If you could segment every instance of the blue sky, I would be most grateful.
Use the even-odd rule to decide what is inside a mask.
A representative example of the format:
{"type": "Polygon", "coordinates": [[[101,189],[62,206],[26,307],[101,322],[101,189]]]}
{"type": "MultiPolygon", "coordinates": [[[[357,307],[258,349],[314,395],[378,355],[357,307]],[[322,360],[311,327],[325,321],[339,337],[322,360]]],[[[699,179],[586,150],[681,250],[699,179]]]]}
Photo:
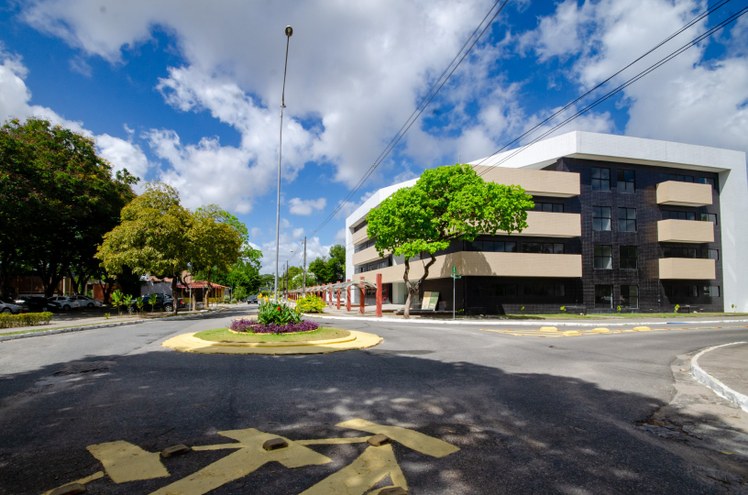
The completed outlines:
{"type": "MultiPolygon", "coordinates": [[[[483,0],[364,0],[350,3],[330,0],[284,1],[213,0],[209,2],[174,0],[7,0],[0,4],[0,120],[41,116],[92,136],[100,152],[116,169],[126,168],[146,181],[160,180],[178,187],[184,205],[193,208],[214,202],[238,216],[250,229],[252,242],[263,251],[265,272],[274,270],[276,186],[280,98],[287,23],[295,28],[290,44],[284,123],[280,259],[300,266],[302,239],[308,237],[308,260],[327,254],[330,245],[343,242],[344,216],[377,188],[417,176],[424,168],[478,159],[494,152],[688,23],[718,1],[618,0],[546,2],[510,0],[464,62],[396,148],[359,190],[350,193],[495,3],[483,0]],[[323,221],[347,198],[339,213],[327,223],[323,221]]],[[[556,132],[580,129],[748,150],[748,14],[556,132]]],[[[747,0],[732,0],[612,81],[595,95],[567,111],[567,115],[748,5],[747,0]]]]}

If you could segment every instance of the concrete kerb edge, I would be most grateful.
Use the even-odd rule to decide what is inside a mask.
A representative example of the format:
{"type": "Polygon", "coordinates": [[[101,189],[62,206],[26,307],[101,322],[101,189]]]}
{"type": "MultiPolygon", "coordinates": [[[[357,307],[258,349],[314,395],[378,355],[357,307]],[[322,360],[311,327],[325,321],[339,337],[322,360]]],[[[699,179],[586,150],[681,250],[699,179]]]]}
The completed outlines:
{"type": "Polygon", "coordinates": [[[500,320],[486,319],[480,320],[421,318],[413,318],[407,319],[401,318],[347,315],[342,316],[334,315],[305,314],[306,317],[317,319],[341,320],[398,323],[409,324],[424,324],[424,323],[441,325],[456,324],[478,326],[492,325],[501,326],[548,326],[571,327],[598,327],[603,324],[607,327],[642,326],[660,326],[676,324],[709,324],[734,323],[748,323],[748,319],[681,321],[676,322],[659,320],[649,321],[632,320],[623,322],[612,322],[605,320],[599,320],[592,322],[575,321],[533,320],[529,321],[519,320],[500,320]]]}
{"type": "MultiPolygon", "coordinates": [[[[88,325],[82,325],[66,327],[62,327],[48,330],[31,330],[25,333],[10,335],[4,335],[0,334],[0,343],[6,341],[27,338],[61,334],[89,330],[140,324],[157,320],[154,318],[142,319],[126,321],[121,322],[117,321],[88,325]]],[[[188,317],[193,318],[197,315],[193,313],[174,316],[167,316],[162,318],[168,321],[180,320],[188,317]]],[[[205,312],[206,315],[210,313],[205,312]]]]}
{"type": "Polygon", "coordinates": [[[699,365],[698,360],[701,356],[707,353],[723,347],[742,344],[748,344],[748,342],[741,341],[710,347],[699,352],[691,360],[691,374],[696,380],[711,389],[719,396],[733,403],[742,409],[743,411],[748,412],[748,396],[740,393],[732,389],[718,379],[712,376],[708,373],[699,365]]]}

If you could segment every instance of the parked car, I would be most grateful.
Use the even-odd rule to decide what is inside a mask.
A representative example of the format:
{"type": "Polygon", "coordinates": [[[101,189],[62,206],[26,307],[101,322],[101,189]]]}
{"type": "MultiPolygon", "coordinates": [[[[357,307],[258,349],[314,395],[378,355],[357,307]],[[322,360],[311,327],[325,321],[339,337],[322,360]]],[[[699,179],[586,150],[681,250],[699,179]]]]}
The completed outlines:
{"type": "MultiPolygon", "coordinates": [[[[149,301],[151,294],[145,294],[141,296],[144,302],[143,307],[147,310],[163,310],[168,312],[173,311],[174,307],[175,301],[172,295],[164,293],[154,293],[157,297],[152,309],[149,301]]],[[[185,308],[186,305],[183,299],[179,298],[176,302],[179,309],[185,308]]],[[[137,307],[137,302],[135,298],[131,304],[133,308],[137,307]]]]}
{"type": "Polygon", "coordinates": [[[42,296],[22,296],[17,299],[14,302],[22,307],[22,311],[29,312],[40,312],[47,311],[49,304],[46,298],[42,296]]]}
{"type": "Polygon", "coordinates": [[[75,299],[80,303],[81,307],[91,308],[96,307],[102,307],[103,303],[102,302],[84,295],[71,296],[75,299]]]}
{"type": "Polygon", "coordinates": [[[18,305],[13,303],[7,302],[0,300],[0,313],[9,313],[16,314],[20,313],[22,308],[18,305]]]}
{"type": "Polygon", "coordinates": [[[258,296],[254,295],[255,296],[249,296],[246,300],[248,304],[257,304],[258,302],[258,296]]]}
{"type": "Polygon", "coordinates": [[[49,307],[54,310],[68,311],[79,308],[84,307],[85,304],[75,296],[53,296],[47,299],[49,307]]]}

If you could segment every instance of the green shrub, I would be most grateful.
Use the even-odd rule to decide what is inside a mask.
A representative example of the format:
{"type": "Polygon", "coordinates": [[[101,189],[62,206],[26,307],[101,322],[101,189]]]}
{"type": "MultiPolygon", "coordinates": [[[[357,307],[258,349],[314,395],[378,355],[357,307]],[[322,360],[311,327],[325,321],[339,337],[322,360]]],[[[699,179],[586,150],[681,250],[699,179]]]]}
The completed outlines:
{"type": "Polygon", "coordinates": [[[322,313],[326,305],[323,299],[313,294],[310,294],[306,296],[301,298],[296,301],[296,308],[298,312],[305,313],[322,313]]]}
{"type": "Polygon", "coordinates": [[[0,328],[9,328],[31,326],[46,324],[50,322],[52,316],[52,312],[44,312],[40,313],[26,313],[14,315],[4,313],[0,314],[0,328]]]}
{"type": "Polygon", "coordinates": [[[294,309],[282,303],[267,302],[260,304],[258,311],[258,322],[265,325],[271,324],[282,325],[286,325],[301,322],[301,315],[294,309]]]}

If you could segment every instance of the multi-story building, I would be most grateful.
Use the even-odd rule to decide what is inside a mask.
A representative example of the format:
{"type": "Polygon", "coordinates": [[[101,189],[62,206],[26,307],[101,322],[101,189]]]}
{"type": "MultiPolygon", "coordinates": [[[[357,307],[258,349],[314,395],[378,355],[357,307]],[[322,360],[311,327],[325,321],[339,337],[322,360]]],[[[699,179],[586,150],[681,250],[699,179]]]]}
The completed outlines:
{"type": "MultiPolygon", "coordinates": [[[[485,180],[522,186],[534,199],[535,209],[528,212],[528,227],[518,234],[479,237],[472,242],[456,242],[438,254],[421,291],[439,292],[440,308],[452,310],[453,269],[463,277],[454,281],[455,307],[469,313],[536,312],[558,312],[562,306],[590,311],[672,311],[675,306],[706,311],[748,311],[748,261],[742,258],[748,246],[748,184],[745,152],[672,142],[576,131],[470,163],[485,180]]],[[[413,180],[380,189],[346,219],[347,279],[374,281],[377,273],[382,273],[385,297],[391,303],[404,303],[406,295],[403,260],[391,255],[381,257],[374,248],[374,240],[367,237],[366,214],[399,188],[414,185],[413,180]]],[[[411,262],[411,279],[423,273],[421,262],[411,262]]]]}

